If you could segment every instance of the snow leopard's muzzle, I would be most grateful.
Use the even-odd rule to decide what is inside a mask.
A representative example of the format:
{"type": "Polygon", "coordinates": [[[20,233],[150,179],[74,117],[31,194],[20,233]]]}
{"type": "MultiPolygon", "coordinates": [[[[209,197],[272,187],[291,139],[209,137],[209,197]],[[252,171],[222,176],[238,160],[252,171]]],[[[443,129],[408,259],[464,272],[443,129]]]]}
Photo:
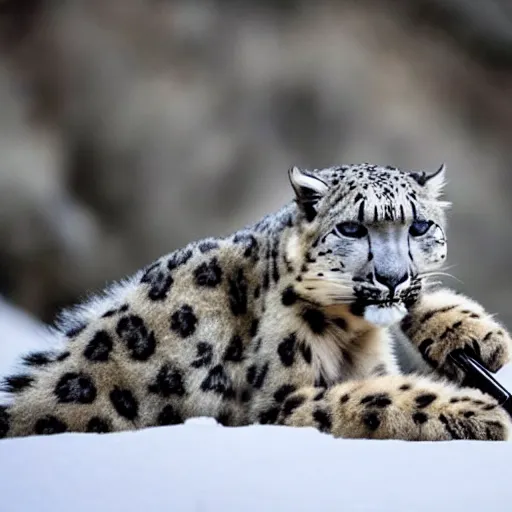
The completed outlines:
{"type": "Polygon", "coordinates": [[[408,280],[407,286],[396,289],[384,289],[369,281],[356,280],[353,290],[354,300],[351,305],[351,309],[352,313],[358,316],[363,316],[369,321],[376,324],[389,325],[401,320],[412,306],[416,303],[420,295],[422,288],[422,282],[420,277],[414,277],[408,280]]]}

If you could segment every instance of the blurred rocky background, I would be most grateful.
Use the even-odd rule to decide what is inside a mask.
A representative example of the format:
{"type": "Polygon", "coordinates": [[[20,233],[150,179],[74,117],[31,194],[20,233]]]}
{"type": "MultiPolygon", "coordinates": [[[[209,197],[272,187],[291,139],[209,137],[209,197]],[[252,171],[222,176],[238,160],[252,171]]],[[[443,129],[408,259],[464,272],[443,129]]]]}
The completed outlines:
{"type": "Polygon", "coordinates": [[[446,161],[450,180],[446,193],[454,204],[451,215],[449,270],[462,281],[450,283],[474,296],[512,327],[512,227],[512,5],[509,0],[251,0],[0,0],[0,296],[40,319],[50,322],[56,311],[187,242],[203,236],[226,234],[291,199],[286,170],[293,164],[316,167],[368,161],[414,169],[434,169],[446,161]]]}

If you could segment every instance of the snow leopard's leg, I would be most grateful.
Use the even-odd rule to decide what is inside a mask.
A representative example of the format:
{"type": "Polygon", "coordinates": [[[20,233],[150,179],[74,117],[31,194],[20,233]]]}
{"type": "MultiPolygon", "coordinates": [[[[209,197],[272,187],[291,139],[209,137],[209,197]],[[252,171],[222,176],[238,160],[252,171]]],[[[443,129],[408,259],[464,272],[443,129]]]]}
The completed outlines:
{"type": "Polygon", "coordinates": [[[511,422],[506,412],[498,406],[495,400],[475,390],[465,389],[456,389],[450,385],[432,381],[425,377],[387,376],[363,381],[353,381],[337,385],[326,390],[321,388],[307,387],[290,394],[282,404],[276,423],[292,426],[311,426],[336,437],[430,441],[461,439],[488,440],[504,440],[508,438],[511,422]]]}
{"type": "Polygon", "coordinates": [[[506,329],[495,320],[475,301],[446,289],[442,289],[430,294],[425,294],[411,310],[401,323],[401,329],[419,351],[424,360],[434,369],[453,380],[461,382],[464,376],[456,367],[449,356],[455,350],[463,350],[479,360],[485,367],[494,372],[498,370],[509,361],[512,350],[511,338],[506,329]]]}

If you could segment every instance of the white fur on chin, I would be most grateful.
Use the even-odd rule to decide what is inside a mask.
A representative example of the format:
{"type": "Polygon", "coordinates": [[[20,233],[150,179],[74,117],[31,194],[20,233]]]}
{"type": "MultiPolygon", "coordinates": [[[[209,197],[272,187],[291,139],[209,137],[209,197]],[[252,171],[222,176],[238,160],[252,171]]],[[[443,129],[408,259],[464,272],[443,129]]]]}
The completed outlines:
{"type": "Polygon", "coordinates": [[[381,307],[374,305],[367,306],[364,313],[365,320],[372,324],[384,327],[387,327],[397,323],[405,317],[407,313],[407,311],[404,305],[394,304],[388,307],[381,307]]]}

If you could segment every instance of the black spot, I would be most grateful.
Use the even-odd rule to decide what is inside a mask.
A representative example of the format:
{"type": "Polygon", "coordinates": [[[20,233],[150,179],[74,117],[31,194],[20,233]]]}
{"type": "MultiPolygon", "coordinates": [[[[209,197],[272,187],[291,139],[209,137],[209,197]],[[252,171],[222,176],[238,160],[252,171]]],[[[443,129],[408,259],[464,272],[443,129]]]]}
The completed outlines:
{"type": "Polygon", "coordinates": [[[404,384],[399,387],[399,390],[404,391],[410,390],[412,386],[409,384],[404,384]]]}
{"type": "Polygon", "coordinates": [[[7,407],[3,406],[0,405],[0,439],[4,438],[6,436],[9,429],[10,417],[8,412],[7,407]]]}
{"type": "Polygon", "coordinates": [[[110,309],[102,315],[102,318],[108,318],[114,316],[117,312],[117,310],[115,309],[110,309]]]}
{"type": "Polygon", "coordinates": [[[289,367],[293,365],[295,356],[296,336],[293,332],[283,340],[278,346],[277,352],[278,352],[281,361],[284,366],[289,367]]]}
{"type": "Polygon", "coordinates": [[[48,415],[36,421],[34,430],[37,435],[50,435],[63,433],[67,432],[68,428],[65,423],[54,416],[48,415]]]}
{"type": "Polygon", "coordinates": [[[332,422],[329,413],[321,409],[318,409],[313,412],[313,416],[314,420],[318,423],[320,432],[330,432],[332,426],[332,422]]]}
{"type": "Polygon", "coordinates": [[[184,304],[176,311],[172,314],[171,319],[171,330],[175,331],[183,338],[187,338],[195,332],[198,320],[193,311],[192,307],[187,304],[184,304]]]}
{"type": "Polygon", "coordinates": [[[403,205],[400,205],[400,219],[402,224],[406,223],[405,222],[405,214],[404,210],[403,205]]]}
{"type": "Polygon", "coordinates": [[[343,404],[344,404],[349,401],[350,397],[349,394],[344,394],[340,399],[340,403],[343,404]]]}
{"type": "Polygon", "coordinates": [[[234,277],[229,279],[229,302],[231,310],[234,316],[238,316],[246,314],[247,310],[247,282],[243,270],[239,269],[234,277]]]}
{"type": "Polygon", "coordinates": [[[459,321],[455,323],[450,327],[447,327],[444,332],[440,335],[440,339],[444,339],[448,337],[449,335],[454,333],[462,323],[462,321],[459,321]]]}
{"type": "Polygon", "coordinates": [[[242,244],[245,248],[244,257],[252,257],[255,261],[258,257],[257,253],[258,249],[258,244],[256,239],[253,234],[245,233],[239,233],[234,236],[233,242],[237,244],[242,244]]]}
{"type": "Polygon", "coordinates": [[[417,213],[416,206],[413,201],[410,201],[411,208],[412,212],[412,218],[415,220],[417,220],[417,213]]]}
{"type": "Polygon", "coordinates": [[[328,386],[324,376],[321,374],[316,378],[315,383],[315,387],[320,387],[327,388],[328,386]]]}
{"type": "Polygon", "coordinates": [[[284,417],[288,417],[301,405],[305,402],[306,398],[301,395],[297,395],[289,398],[285,401],[282,409],[284,417]]]}
{"type": "Polygon", "coordinates": [[[423,424],[428,421],[428,417],[425,413],[421,412],[417,412],[413,414],[412,418],[414,422],[415,423],[419,425],[423,424]]]}
{"type": "Polygon", "coordinates": [[[289,285],[282,293],[281,300],[283,305],[288,306],[290,306],[294,304],[298,300],[298,296],[295,291],[292,285],[289,285]]]}
{"type": "Polygon", "coordinates": [[[375,413],[368,413],[363,416],[363,423],[372,431],[373,431],[377,430],[380,425],[381,422],[378,415],[375,413]]]}
{"type": "Polygon", "coordinates": [[[185,264],[192,256],[192,250],[188,249],[180,250],[173,253],[170,257],[167,264],[168,270],[171,271],[185,264]]]}
{"type": "Polygon", "coordinates": [[[91,340],[90,340],[83,353],[85,357],[91,361],[96,362],[103,362],[108,360],[109,355],[113,348],[113,343],[112,339],[109,334],[105,331],[98,331],[91,340]]]}
{"type": "Polygon", "coordinates": [[[154,301],[158,301],[165,300],[172,285],[174,281],[171,275],[164,275],[164,274],[160,272],[157,278],[154,279],[151,284],[152,284],[148,294],[149,299],[154,301]]]}
{"type": "Polygon", "coordinates": [[[224,361],[240,362],[244,359],[244,349],[243,342],[242,338],[238,335],[234,335],[231,340],[228,346],[224,355],[224,361]]]}
{"type": "Polygon", "coordinates": [[[278,265],[278,256],[279,256],[277,244],[276,242],[276,246],[272,251],[272,277],[275,283],[278,283],[280,277],[278,265]]]}
{"type": "Polygon", "coordinates": [[[258,319],[254,319],[252,323],[251,322],[250,333],[251,338],[254,338],[256,335],[258,331],[259,325],[259,321],[258,319]]]}
{"type": "Polygon", "coordinates": [[[416,404],[419,408],[423,408],[426,407],[436,400],[437,396],[436,395],[431,393],[426,393],[428,394],[423,394],[416,397],[415,400],[416,404]]]}
{"type": "Polygon", "coordinates": [[[456,397],[452,397],[454,398],[451,398],[449,402],[452,403],[457,403],[461,402],[461,399],[456,397]]]}
{"type": "Polygon", "coordinates": [[[369,395],[361,399],[360,403],[368,406],[372,406],[382,408],[389,406],[392,402],[388,395],[384,393],[380,393],[373,395],[369,395]]]}
{"type": "Polygon", "coordinates": [[[354,204],[355,204],[361,200],[364,199],[364,195],[359,192],[354,199],[354,204]]]}
{"type": "Polygon", "coordinates": [[[311,364],[312,358],[312,352],[310,347],[308,343],[306,342],[302,342],[299,346],[302,355],[304,360],[307,364],[311,364]]]}
{"type": "Polygon", "coordinates": [[[39,367],[40,366],[44,366],[51,363],[55,361],[55,356],[54,352],[48,351],[43,351],[41,352],[34,352],[23,356],[23,363],[29,366],[39,367]]]}
{"type": "Polygon", "coordinates": [[[206,240],[206,241],[201,242],[198,247],[200,252],[202,253],[206,253],[215,249],[219,249],[219,244],[215,241],[210,240],[206,240]]]}
{"type": "Polygon", "coordinates": [[[263,278],[262,286],[264,290],[268,290],[270,283],[270,279],[268,271],[268,267],[265,271],[263,278]]]}
{"type": "Polygon", "coordinates": [[[213,288],[217,286],[221,283],[222,279],[222,271],[218,263],[218,259],[214,257],[207,263],[203,263],[197,267],[194,271],[194,277],[196,285],[204,287],[208,287],[213,288]]]}
{"type": "Polygon", "coordinates": [[[465,418],[469,418],[473,416],[475,416],[475,412],[471,411],[465,411],[463,414],[465,418]]]}
{"type": "Polygon", "coordinates": [[[180,414],[176,411],[174,407],[170,405],[166,405],[161,411],[158,415],[156,423],[160,426],[164,426],[175,425],[183,423],[183,420],[180,414]]]}
{"type": "Polygon", "coordinates": [[[254,298],[257,299],[259,298],[261,293],[261,289],[260,286],[256,286],[256,287],[254,291],[254,298]]]}
{"type": "Polygon", "coordinates": [[[63,352],[57,356],[56,361],[61,362],[65,360],[70,356],[70,352],[69,351],[65,351],[63,352]]]}
{"type": "Polygon", "coordinates": [[[216,417],[216,421],[223,426],[228,427],[232,425],[231,413],[228,411],[224,411],[226,412],[222,412],[216,417]]]}
{"type": "Polygon", "coordinates": [[[339,328],[343,330],[346,330],[347,328],[347,323],[345,319],[341,318],[335,318],[334,320],[333,318],[333,323],[339,328]]]}
{"type": "Polygon", "coordinates": [[[488,411],[492,410],[496,408],[496,405],[490,404],[486,404],[488,405],[485,405],[482,409],[486,411],[488,411]]]}
{"type": "Polygon", "coordinates": [[[402,320],[400,324],[400,327],[403,332],[407,334],[411,328],[413,324],[413,319],[411,315],[406,315],[402,320]]]}
{"type": "Polygon", "coordinates": [[[148,295],[149,298],[154,301],[161,301],[167,298],[168,293],[174,281],[168,270],[163,270],[159,261],[147,268],[147,269],[141,279],[141,283],[150,285],[150,289],[148,295]]]}
{"type": "Polygon", "coordinates": [[[240,398],[243,403],[246,403],[250,401],[251,399],[251,393],[246,389],[241,393],[241,397],[240,398]]]}
{"type": "Polygon", "coordinates": [[[316,334],[320,334],[324,332],[326,325],[326,319],[324,314],[320,311],[312,308],[308,308],[303,311],[302,316],[303,320],[307,323],[312,331],[316,334]]]}
{"type": "Polygon", "coordinates": [[[196,349],[197,349],[197,353],[196,358],[190,365],[195,368],[199,368],[210,365],[212,361],[213,357],[213,347],[210,343],[204,342],[198,342],[196,349]]]}
{"type": "Polygon", "coordinates": [[[462,439],[461,435],[451,426],[447,418],[442,414],[439,417],[439,419],[444,426],[446,430],[450,435],[453,439],[462,439]]]}
{"type": "Polygon", "coordinates": [[[82,373],[68,372],[63,375],[59,380],[55,388],[54,392],[58,398],[59,402],[64,403],[73,403],[90,404],[96,399],[97,393],[96,387],[90,377],[82,373]]]}
{"type": "Polygon", "coordinates": [[[430,346],[434,343],[434,339],[428,338],[424,340],[418,345],[418,350],[419,350],[423,357],[431,366],[435,368],[437,364],[429,355],[429,350],[430,346]]]}
{"type": "Polygon", "coordinates": [[[154,354],[156,346],[156,340],[153,332],[148,332],[143,320],[139,316],[133,315],[121,317],[117,325],[116,332],[121,339],[126,345],[132,358],[139,361],[145,361],[154,354]]]}
{"type": "Polygon", "coordinates": [[[262,387],[268,372],[269,364],[267,361],[263,366],[259,367],[255,365],[251,365],[248,369],[246,379],[247,377],[247,382],[255,388],[259,389],[262,387]]]}
{"type": "Polygon", "coordinates": [[[148,390],[153,393],[160,395],[164,397],[168,397],[172,395],[183,396],[185,392],[183,377],[183,372],[169,364],[164,364],[160,369],[156,377],[155,382],[149,385],[148,390]]]}
{"type": "Polygon", "coordinates": [[[109,396],[112,404],[119,415],[131,421],[135,419],[138,415],[138,404],[135,398],[130,390],[126,389],[121,389],[116,387],[111,391],[109,396]]]}
{"type": "Polygon", "coordinates": [[[226,373],[223,367],[219,364],[212,368],[201,384],[201,389],[206,392],[209,391],[219,394],[226,398],[233,398],[234,396],[233,384],[230,378],[226,373]]]}
{"type": "Polygon", "coordinates": [[[122,313],[126,312],[127,310],[128,312],[129,306],[128,304],[125,304],[119,308],[119,312],[122,313]]]}
{"type": "Polygon", "coordinates": [[[315,401],[319,401],[323,399],[325,395],[326,391],[325,389],[318,392],[313,399],[315,401]]]}
{"type": "Polygon", "coordinates": [[[109,421],[100,417],[96,416],[91,418],[86,427],[86,432],[91,433],[95,433],[99,434],[104,433],[108,433],[112,431],[112,429],[109,421]]]}
{"type": "Polygon", "coordinates": [[[277,407],[273,407],[263,412],[259,415],[259,422],[262,424],[274,424],[276,423],[279,412],[279,408],[277,407]]]}
{"type": "Polygon", "coordinates": [[[74,326],[68,329],[65,333],[65,334],[69,339],[74,338],[80,334],[86,328],[86,324],[82,323],[79,323],[74,326]]]}
{"type": "Polygon", "coordinates": [[[1,388],[1,390],[10,393],[18,393],[23,391],[33,383],[34,379],[33,377],[27,374],[20,374],[6,377],[3,381],[1,388]]]}
{"type": "Polygon", "coordinates": [[[282,403],[290,394],[296,391],[296,387],[294,385],[288,384],[283,384],[274,394],[274,398],[278,403],[282,403]]]}
{"type": "Polygon", "coordinates": [[[358,221],[362,223],[364,222],[364,217],[365,219],[364,213],[365,205],[365,201],[361,201],[358,211],[358,221]]]}
{"type": "Polygon", "coordinates": [[[355,316],[361,317],[365,314],[364,313],[366,306],[362,303],[358,301],[357,301],[350,303],[350,313],[355,316]]]}

